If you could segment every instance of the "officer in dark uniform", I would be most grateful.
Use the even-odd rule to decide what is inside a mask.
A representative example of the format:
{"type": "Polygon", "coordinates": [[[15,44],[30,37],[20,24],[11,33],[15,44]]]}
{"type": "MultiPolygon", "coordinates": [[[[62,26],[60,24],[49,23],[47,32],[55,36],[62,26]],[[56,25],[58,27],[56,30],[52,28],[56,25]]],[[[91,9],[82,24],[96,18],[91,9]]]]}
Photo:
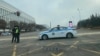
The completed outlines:
{"type": "Polygon", "coordinates": [[[16,26],[14,26],[14,28],[12,30],[12,44],[14,41],[15,43],[17,39],[16,36],[16,32],[15,34],[16,30],[16,26]]]}

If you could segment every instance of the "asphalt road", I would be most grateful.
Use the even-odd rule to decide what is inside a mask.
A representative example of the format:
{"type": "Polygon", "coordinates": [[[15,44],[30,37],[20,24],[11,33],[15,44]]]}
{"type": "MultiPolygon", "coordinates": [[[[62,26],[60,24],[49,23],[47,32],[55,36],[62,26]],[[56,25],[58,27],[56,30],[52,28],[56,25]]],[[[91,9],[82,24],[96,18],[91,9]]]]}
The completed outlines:
{"type": "Polygon", "coordinates": [[[0,56],[100,56],[100,30],[92,30],[80,29],[82,30],[78,30],[78,37],[74,38],[60,38],[56,39],[42,40],[38,40],[38,37],[37,36],[39,32],[33,32],[21,34],[21,42],[19,43],[11,43],[11,36],[0,36],[0,56]]]}

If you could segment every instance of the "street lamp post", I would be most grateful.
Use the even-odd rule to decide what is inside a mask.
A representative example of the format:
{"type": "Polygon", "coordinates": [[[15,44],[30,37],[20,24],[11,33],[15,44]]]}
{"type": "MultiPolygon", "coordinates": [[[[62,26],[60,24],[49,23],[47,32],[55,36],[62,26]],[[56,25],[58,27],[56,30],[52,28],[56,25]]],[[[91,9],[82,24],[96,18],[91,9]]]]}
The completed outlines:
{"type": "Polygon", "coordinates": [[[51,27],[51,21],[50,23],[50,29],[51,27]]]}
{"type": "Polygon", "coordinates": [[[79,13],[79,16],[81,22],[81,13],[79,8],[77,9],[79,13]]]}

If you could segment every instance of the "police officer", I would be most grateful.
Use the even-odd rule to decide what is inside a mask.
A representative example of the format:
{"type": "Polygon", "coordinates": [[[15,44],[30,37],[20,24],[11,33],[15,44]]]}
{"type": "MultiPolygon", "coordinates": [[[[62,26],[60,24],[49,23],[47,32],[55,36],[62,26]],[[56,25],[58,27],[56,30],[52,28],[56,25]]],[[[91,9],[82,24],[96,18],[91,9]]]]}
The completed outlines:
{"type": "Polygon", "coordinates": [[[15,40],[15,33],[16,29],[15,31],[15,25],[14,28],[12,30],[12,44],[15,40]]]}
{"type": "Polygon", "coordinates": [[[16,35],[15,37],[16,33],[15,35],[16,30],[16,26],[14,26],[14,28],[12,30],[12,43],[15,42],[16,42],[16,35]]]}
{"type": "Polygon", "coordinates": [[[21,42],[20,41],[20,31],[19,26],[17,26],[16,31],[17,43],[21,42]]]}
{"type": "Polygon", "coordinates": [[[12,43],[15,41],[17,43],[21,42],[20,41],[20,36],[19,38],[20,34],[20,30],[18,26],[14,26],[13,30],[12,31],[12,37],[13,35],[12,39],[12,43]]]}

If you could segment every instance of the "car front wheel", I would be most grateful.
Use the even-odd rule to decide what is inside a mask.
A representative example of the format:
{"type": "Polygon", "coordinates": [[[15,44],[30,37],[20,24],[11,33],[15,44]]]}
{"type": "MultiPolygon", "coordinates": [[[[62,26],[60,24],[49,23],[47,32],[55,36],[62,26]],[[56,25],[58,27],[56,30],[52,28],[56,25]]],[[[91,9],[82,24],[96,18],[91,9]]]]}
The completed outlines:
{"type": "Polygon", "coordinates": [[[47,35],[43,35],[42,38],[42,40],[47,40],[48,38],[48,36],[47,35]]]}

